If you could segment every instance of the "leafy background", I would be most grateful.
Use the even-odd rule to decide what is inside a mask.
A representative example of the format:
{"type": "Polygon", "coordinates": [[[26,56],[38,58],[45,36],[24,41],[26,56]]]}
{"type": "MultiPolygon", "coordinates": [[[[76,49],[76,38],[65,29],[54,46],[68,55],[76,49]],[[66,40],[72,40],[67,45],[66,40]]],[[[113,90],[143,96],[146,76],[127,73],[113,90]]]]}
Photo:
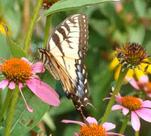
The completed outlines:
{"type": "MultiPolygon", "coordinates": [[[[4,1],[0,0],[0,22],[4,22],[8,25],[9,35],[13,40],[9,40],[5,35],[0,34],[0,57],[6,59],[13,56],[18,57],[26,56],[33,62],[37,61],[38,59],[37,49],[43,45],[45,37],[44,36],[46,17],[51,14],[51,21],[50,34],[56,26],[68,16],[77,13],[83,13],[87,15],[89,19],[89,40],[87,56],[85,62],[87,67],[90,96],[91,101],[95,108],[88,108],[88,113],[92,116],[99,120],[104,112],[107,101],[103,101],[103,98],[109,96],[109,93],[114,85],[114,71],[110,70],[109,66],[113,56],[113,50],[127,42],[136,42],[142,44],[146,49],[149,54],[151,54],[151,0],[124,0],[120,2],[113,2],[106,0],[62,0],[54,4],[47,10],[41,9],[35,26],[30,49],[28,56],[23,49],[25,36],[26,36],[31,18],[33,14],[33,9],[36,4],[37,0],[6,0],[4,1]]],[[[60,83],[54,80],[50,74],[47,71],[44,75],[40,75],[43,80],[53,86],[59,94],[61,99],[61,105],[56,108],[48,106],[35,97],[27,88],[24,90],[24,94],[29,103],[35,111],[32,113],[27,112],[24,106],[22,99],[20,98],[17,104],[17,109],[15,115],[12,131],[12,136],[18,136],[20,135],[25,136],[36,135],[38,132],[41,136],[45,134],[51,134],[54,136],[72,136],[74,132],[79,130],[78,125],[70,125],[61,123],[61,119],[67,119],[80,120],[79,114],[75,110],[71,100],[67,99],[60,83]]],[[[118,131],[121,125],[123,118],[120,112],[114,112],[110,114],[109,120],[117,125],[116,131],[118,131]]],[[[150,124],[143,121],[142,120],[141,136],[151,136],[150,124]]],[[[131,93],[132,89],[129,85],[125,85],[122,89],[122,93],[125,94],[131,93]]],[[[129,124],[124,135],[129,136],[133,136],[134,132],[129,124]]],[[[4,123],[2,127],[0,127],[0,135],[3,135],[4,123]]],[[[4,98],[7,90],[0,93],[1,93],[4,98]]]]}

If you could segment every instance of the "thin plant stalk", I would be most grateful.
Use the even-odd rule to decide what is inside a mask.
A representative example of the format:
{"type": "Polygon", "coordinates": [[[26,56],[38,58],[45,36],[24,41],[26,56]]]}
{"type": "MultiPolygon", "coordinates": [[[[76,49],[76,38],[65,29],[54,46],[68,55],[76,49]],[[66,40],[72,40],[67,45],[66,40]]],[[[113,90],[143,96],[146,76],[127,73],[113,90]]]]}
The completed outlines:
{"type": "Polygon", "coordinates": [[[0,124],[1,126],[1,122],[3,118],[5,113],[7,110],[10,103],[10,101],[12,98],[12,91],[8,89],[6,97],[1,110],[0,111],[0,124]]]}
{"type": "Polygon", "coordinates": [[[7,116],[5,129],[4,136],[10,136],[11,134],[11,129],[12,125],[15,112],[17,101],[19,97],[19,89],[17,85],[16,87],[13,91],[12,98],[10,105],[9,111],[8,112],[8,116],[7,116]]]}
{"type": "Polygon", "coordinates": [[[49,36],[49,32],[51,24],[51,15],[50,15],[46,17],[46,22],[44,34],[44,39],[43,48],[45,48],[46,47],[49,36]]]}
{"type": "Polygon", "coordinates": [[[139,131],[136,131],[135,134],[135,136],[139,136],[139,131]]]}
{"type": "Polygon", "coordinates": [[[121,128],[119,132],[120,134],[124,134],[125,130],[126,129],[129,118],[130,117],[126,116],[123,121],[121,128]]]}
{"type": "Polygon", "coordinates": [[[106,110],[101,120],[103,120],[100,122],[105,123],[103,122],[107,121],[107,119],[111,111],[112,106],[114,103],[115,99],[115,95],[117,95],[118,94],[120,90],[124,79],[127,73],[127,69],[123,70],[121,68],[120,74],[116,83],[114,91],[107,106],[106,110]]]}
{"type": "Polygon", "coordinates": [[[32,36],[33,30],[35,26],[38,16],[39,12],[43,2],[43,0],[37,0],[37,2],[35,3],[37,3],[33,12],[33,15],[30,22],[28,32],[27,30],[27,34],[25,38],[24,49],[26,53],[27,53],[30,47],[30,44],[32,36]]]}

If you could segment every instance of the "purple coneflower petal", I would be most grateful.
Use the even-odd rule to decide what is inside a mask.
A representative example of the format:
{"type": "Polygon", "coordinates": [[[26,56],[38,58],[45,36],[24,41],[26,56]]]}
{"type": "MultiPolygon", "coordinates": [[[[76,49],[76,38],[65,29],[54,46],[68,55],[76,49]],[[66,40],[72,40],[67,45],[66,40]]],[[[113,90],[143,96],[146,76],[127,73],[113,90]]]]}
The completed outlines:
{"type": "Polygon", "coordinates": [[[147,75],[144,75],[140,77],[139,82],[141,83],[145,83],[149,82],[149,79],[147,75]]]}
{"type": "Polygon", "coordinates": [[[38,96],[41,100],[50,105],[57,106],[60,104],[59,96],[58,95],[50,86],[43,82],[37,79],[33,78],[34,79],[27,80],[26,83],[27,85],[36,96],[38,96]]]}
{"type": "Polygon", "coordinates": [[[131,112],[131,122],[132,126],[135,131],[139,131],[140,129],[140,120],[136,113],[135,112],[131,112]]]}
{"type": "Polygon", "coordinates": [[[77,124],[81,126],[85,125],[84,124],[83,122],[71,120],[63,120],[60,122],[66,123],[70,123],[77,124]]]}
{"type": "Polygon", "coordinates": [[[151,109],[144,108],[140,108],[142,109],[135,111],[142,119],[148,122],[151,122],[151,109]]]}
{"type": "Polygon", "coordinates": [[[4,89],[7,85],[8,86],[9,81],[5,79],[1,81],[0,84],[0,89],[4,89]]]}
{"type": "Polygon", "coordinates": [[[45,71],[44,67],[42,62],[38,62],[32,65],[32,69],[33,73],[41,73],[45,71]]]}
{"type": "Polygon", "coordinates": [[[141,88],[139,87],[137,81],[133,78],[126,78],[128,81],[132,86],[133,87],[138,90],[141,88]]]}
{"type": "Polygon", "coordinates": [[[124,136],[124,135],[112,132],[107,132],[107,136],[124,136]]]}
{"type": "Polygon", "coordinates": [[[120,110],[123,109],[123,106],[117,104],[112,106],[112,111],[116,110],[120,110]]]}
{"type": "Polygon", "coordinates": [[[142,107],[151,108],[151,101],[147,100],[146,100],[142,102],[142,107]]]}
{"type": "Polygon", "coordinates": [[[122,112],[125,116],[126,115],[129,113],[129,109],[128,109],[124,107],[123,106],[122,112]]]}
{"type": "Polygon", "coordinates": [[[107,131],[111,130],[115,128],[115,125],[113,123],[105,122],[105,124],[104,122],[102,126],[107,130],[105,131],[107,131]]]}
{"type": "Polygon", "coordinates": [[[26,107],[29,112],[33,112],[33,111],[32,107],[29,106],[23,94],[21,89],[19,87],[19,90],[23,99],[24,102],[26,107]]]}
{"type": "Polygon", "coordinates": [[[74,136],[81,136],[77,133],[74,133],[74,136]]]}
{"type": "Polygon", "coordinates": [[[21,59],[26,62],[30,65],[32,65],[32,64],[29,60],[24,57],[21,58],[21,59]]]}
{"type": "Polygon", "coordinates": [[[94,123],[97,124],[98,124],[96,119],[92,117],[91,118],[90,116],[86,118],[86,121],[90,124],[94,123]]]}
{"type": "Polygon", "coordinates": [[[12,90],[15,89],[15,83],[12,81],[11,81],[8,86],[8,88],[12,90]]]}

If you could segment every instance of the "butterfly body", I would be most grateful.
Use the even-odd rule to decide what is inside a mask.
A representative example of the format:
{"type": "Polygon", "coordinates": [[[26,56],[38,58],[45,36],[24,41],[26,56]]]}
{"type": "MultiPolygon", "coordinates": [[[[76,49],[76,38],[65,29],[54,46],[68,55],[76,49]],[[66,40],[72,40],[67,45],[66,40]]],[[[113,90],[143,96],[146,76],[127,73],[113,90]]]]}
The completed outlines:
{"type": "Polygon", "coordinates": [[[61,80],[64,89],[68,97],[71,98],[76,107],[77,110],[81,110],[80,109],[88,104],[88,97],[87,80],[87,76],[86,69],[84,63],[84,58],[86,54],[87,49],[88,29],[88,25],[86,16],[82,14],[76,14],[69,17],[60,24],[55,30],[52,34],[47,45],[46,49],[39,49],[40,54],[40,58],[44,64],[46,68],[53,76],[56,80],[61,80]]]}

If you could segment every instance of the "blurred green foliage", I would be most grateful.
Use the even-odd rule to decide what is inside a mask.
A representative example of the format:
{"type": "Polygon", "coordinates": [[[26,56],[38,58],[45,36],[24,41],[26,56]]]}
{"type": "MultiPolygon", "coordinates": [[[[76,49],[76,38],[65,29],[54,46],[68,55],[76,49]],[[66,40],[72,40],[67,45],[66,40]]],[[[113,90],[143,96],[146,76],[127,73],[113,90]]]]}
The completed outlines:
{"type": "MultiPolygon", "coordinates": [[[[74,5],[73,0],[62,0],[51,7],[47,10],[41,9],[37,23],[34,29],[30,51],[28,55],[27,55],[30,60],[34,61],[38,58],[37,53],[37,49],[42,46],[44,39],[44,32],[46,15],[54,13],[51,17],[52,23],[50,30],[51,31],[66,17],[75,13],[83,13],[87,15],[89,19],[89,40],[87,56],[85,62],[87,67],[90,96],[91,101],[95,108],[89,108],[88,110],[89,114],[99,120],[103,114],[107,103],[107,101],[103,101],[103,98],[110,96],[109,94],[114,83],[113,71],[109,70],[109,65],[113,57],[113,50],[127,42],[136,42],[142,44],[146,49],[149,54],[151,54],[151,1],[149,0],[124,0],[120,2],[104,2],[99,4],[92,3],[92,1],[81,1],[81,6],[79,0],[74,5]]],[[[75,110],[71,101],[67,99],[59,82],[55,81],[47,71],[44,75],[40,75],[42,79],[55,88],[60,95],[61,101],[62,101],[60,106],[56,108],[50,107],[48,110],[48,106],[44,104],[29,92],[29,90],[25,90],[25,96],[29,103],[38,112],[28,113],[24,108],[22,99],[19,100],[12,131],[14,136],[22,135],[24,136],[28,136],[32,134],[32,132],[26,133],[33,128],[35,132],[39,132],[39,129],[34,128],[41,119],[45,112],[48,111],[46,116],[45,115],[42,123],[45,127],[47,135],[52,133],[55,136],[72,136],[75,131],[78,131],[79,127],[76,125],[70,125],[61,123],[62,119],[80,120],[79,114],[75,110]]],[[[27,32],[33,9],[37,0],[27,1],[30,2],[28,11],[29,15],[25,15],[25,4],[26,0],[6,0],[4,1],[0,0],[0,21],[3,21],[8,27],[11,39],[7,39],[5,35],[0,35],[0,57],[6,59],[12,56],[21,57],[26,55],[22,49],[23,48],[25,36],[27,32]]],[[[119,112],[115,112],[110,115],[109,120],[117,125],[117,130],[120,128],[123,116],[119,112]]],[[[151,136],[150,124],[142,121],[141,136],[151,136]]],[[[129,85],[125,85],[123,89],[123,94],[131,93],[132,89],[129,85]]],[[[126,132],[125,136],[132,136],[135,134],[129,125],[126,132]]],[[[0,134],[2,134],[3,128],[0,128],[0,134]]],[[[96,0],[96,3],[99,3],[99,0],[96,0]]]]}

